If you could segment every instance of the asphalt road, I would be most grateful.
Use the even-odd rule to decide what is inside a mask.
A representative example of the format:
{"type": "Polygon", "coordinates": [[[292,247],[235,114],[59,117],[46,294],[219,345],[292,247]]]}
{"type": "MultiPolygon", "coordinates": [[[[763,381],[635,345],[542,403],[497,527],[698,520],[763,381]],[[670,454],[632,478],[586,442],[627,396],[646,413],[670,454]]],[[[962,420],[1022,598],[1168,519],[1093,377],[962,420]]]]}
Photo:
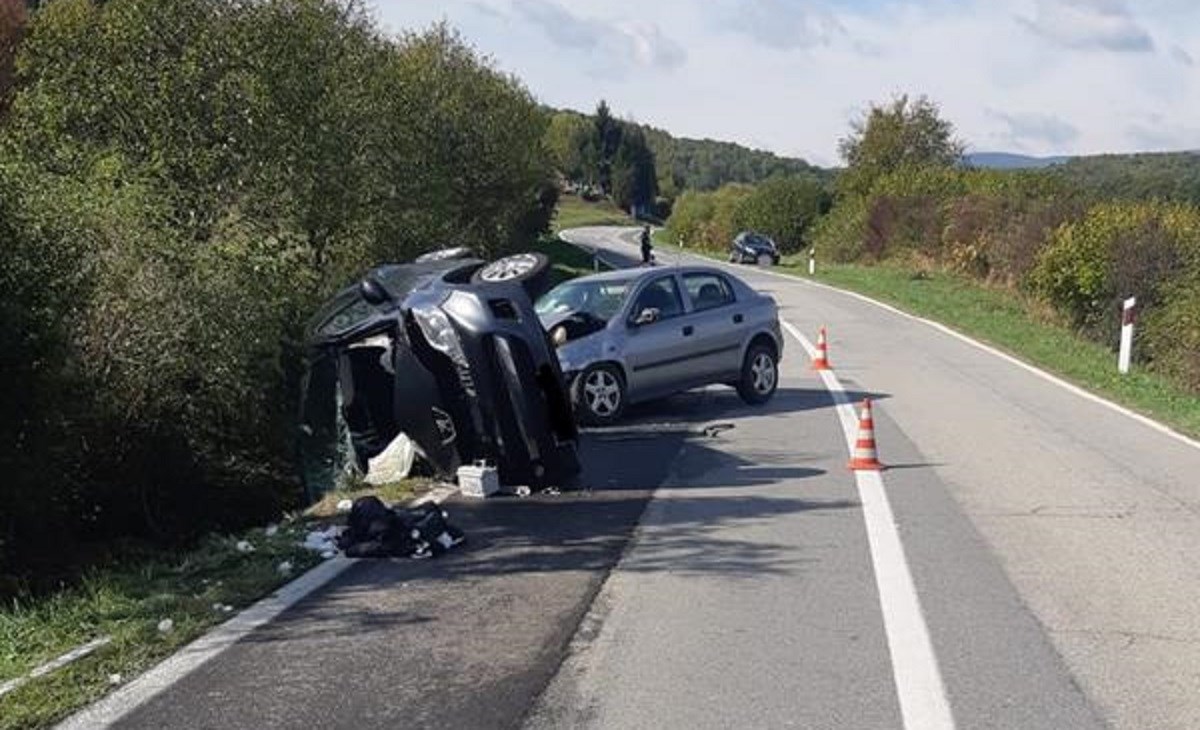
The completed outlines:
{"type": "MultiPolygon", "coordinates": [[[[1038,728],[1200,728],[1200,450],[930,326],[836,291],[742,266],[729,268],[779,301],[783,317],[812,338],[821,324],[829,327],[832,362],[848,387],[877,395],[876,428],[883,460],[893,466],[883,477],[957,727],[1038,728]]],[[[852,481],[844,470],[845,446],[829,409],[788,409],[786,392],[773,414],[746,415],[722,446],[722,459],[823,471],[809,477],[781,474],[767,483],[738,487],[736,463],[716,462],[697,472],[685,449],[644,516],[640,535],[600,596],[608,617],[574,651],[539,704],[533,726],[660,727],[723,727],[734,723],[774,727],[899,727],[886,647],[880,645],[879,600],[864,563],[861,517],[852,506],[837,510],[798,510],[713,527],[713,538],[775,547],[771,568],[722,581],[680,570],[646,573],[636,565],[661,553],[656,537],[680,511],[701,522],[698,504],[674,506],[671,501],[696,482],[720,485],[706,495],[736,494],[853,503],[852,481]]],[[[635,231],[580,229],[566,235],[618,264],[636,261],[635,231]]],[[[792,340],[783,385],[802,392],[820,388],[792,340]]],[[[678,258],[657,250],[661,264],[678,258]]]]}
{"type": "MultiPolygon", "coordinates": [[[[835,403],[795,339],[789,339],[777,398],[762,408],[745,407],[729,388],[710,388],[633,409],[620,427],[585,435],[583,492],[449,504],[449,510],[471,538],[467,549],[433,561],[363,561],[130,713],[116,725],[123,728],[887,728],[920,728],[898,699],[909,680],[904,637],[890,624],[862,495],[846,465],[846,443],[835,403]],[[705,425],[731,425],[714,436],[705,425]]],[[[1200,719],[1200,451],[926,325],[834,291],[738,266],[742,277],[778,299],[783,317],[811,338],[821,324],[830,327],[831,359],[852,400],[873,396],[886,492],[945,698],[958,728],[1198,728],[1200,719]]],[[[635,231],[582,228],[567,234],[619,264],[636,260],[635,231]]]]}

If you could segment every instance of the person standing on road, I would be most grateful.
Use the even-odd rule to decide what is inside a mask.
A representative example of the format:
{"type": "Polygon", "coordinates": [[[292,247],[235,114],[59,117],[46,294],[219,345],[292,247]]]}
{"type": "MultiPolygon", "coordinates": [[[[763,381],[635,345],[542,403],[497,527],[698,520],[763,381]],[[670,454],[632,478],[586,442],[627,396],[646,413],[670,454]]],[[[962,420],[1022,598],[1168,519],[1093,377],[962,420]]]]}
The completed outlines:
{"type": "Polygon", "coordinates": [[[651,235],[650,226],[645,224],[641,234],[641,249],[643,265],[650,265],[653,261],[651,235]]]}

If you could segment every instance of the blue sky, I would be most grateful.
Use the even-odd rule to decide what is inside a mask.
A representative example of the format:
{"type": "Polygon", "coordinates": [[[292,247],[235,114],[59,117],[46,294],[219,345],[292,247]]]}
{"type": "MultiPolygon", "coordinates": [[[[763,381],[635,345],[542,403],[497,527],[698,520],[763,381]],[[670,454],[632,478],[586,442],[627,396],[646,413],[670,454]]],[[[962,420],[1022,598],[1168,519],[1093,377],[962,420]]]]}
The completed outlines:
{"type": "Polygon", "coordinates": [[[900,93],[925,94],[938,103],[971,149],[1046,154],[1071,154],[1200,148],[1200,1],[1183,0],[716,0],[375,0],[376,15],[393,32],[419,29],[445,19],[499,68],[517,75],[538,99],[553,106],[590,110],[604,97],[618,114],[686,136],[726,139],[827,165],[837,162],[836,143],[867,105],[900,93]]]}

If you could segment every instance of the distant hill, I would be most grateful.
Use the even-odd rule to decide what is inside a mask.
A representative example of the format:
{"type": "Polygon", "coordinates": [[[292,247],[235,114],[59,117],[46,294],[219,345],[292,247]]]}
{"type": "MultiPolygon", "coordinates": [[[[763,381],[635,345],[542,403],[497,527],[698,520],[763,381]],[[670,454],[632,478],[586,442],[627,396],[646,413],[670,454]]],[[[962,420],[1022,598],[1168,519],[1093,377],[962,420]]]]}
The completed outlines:
{"type": "Polygon", "coordinates": [[[972,167],[988,169],[1040,169],[1064,163],[1072,159],[1068,156],[1058,156],[1038,157],[1006,152],[978,152],[965,155],[964,160],[966,164],[972,167]]]}
{"type": "Polygon", "coordinates": [[[832,172],[815,166],[802,159],[777,155],[771,152],[747,147],[735,143],[715,140],[675,137],[663,130],[641,125],[656,159],[660,180],[670,180],[677,190],[690,189],[711,190],[729,182],[756,183],[776,175],[809,175],[823,182],[832,179],[832,172]]]}
{"type": "Polygon", "coordinates": [[[1200,204],[1200,151],[1184,152],[1095,155],[1074,158],[1065,164],[1052,168],[1054,173],[1102,198],[1144,200],[1153,199],[1183,201],[1200,204]]]}

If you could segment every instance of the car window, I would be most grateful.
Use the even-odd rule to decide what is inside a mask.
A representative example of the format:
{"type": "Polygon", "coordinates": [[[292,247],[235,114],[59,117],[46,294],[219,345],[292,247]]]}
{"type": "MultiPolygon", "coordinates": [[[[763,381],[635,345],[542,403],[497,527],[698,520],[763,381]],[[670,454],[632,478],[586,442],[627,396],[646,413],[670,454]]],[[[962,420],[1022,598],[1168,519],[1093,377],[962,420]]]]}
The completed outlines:
{"type": "Polygon", "coordinates": [[[606,321],[619,311],[624,300],[629,281],[623,280],[590,280],[584,279],[564,283],[550,291],[536,302],[535,307],[538,314],[543,316],[569,312],[582,312],[606,321]]]}
{"type": "Polygon", "coordinates": [[[706,273],[692,273],[683,275],[685,288],[695,311],[702,311],[730,304],[735,300],[729,282],[719,275],[706,273]]]}
{"type": "Polygon", "coordinates": [[[664,276],[654,280],[641,290],[631,312],[631,318],[636,318],[644,309],[653,308],[659,311],[658,320],[666,319],[680,315],[684,310],[682,299],[675,280],[673,276],[664,276]]]}

